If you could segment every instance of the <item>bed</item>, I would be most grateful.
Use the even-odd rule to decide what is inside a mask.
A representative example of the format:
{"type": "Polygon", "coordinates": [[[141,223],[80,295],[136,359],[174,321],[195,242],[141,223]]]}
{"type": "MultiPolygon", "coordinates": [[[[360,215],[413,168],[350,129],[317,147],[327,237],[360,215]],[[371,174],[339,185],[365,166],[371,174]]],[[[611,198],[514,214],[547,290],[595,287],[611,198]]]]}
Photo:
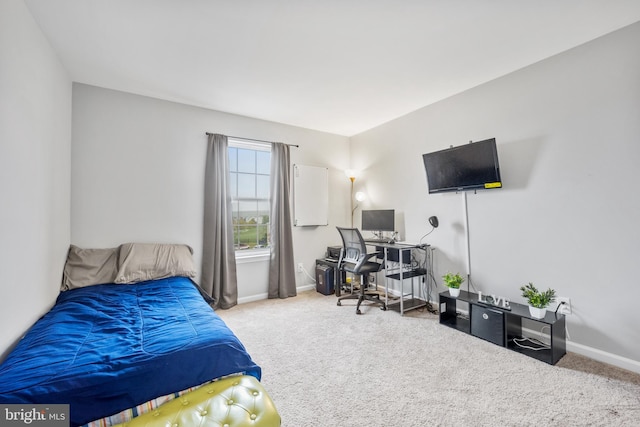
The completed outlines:
{"type": "MultiPolygon", "coordinates": [[[[232,386],[238,386],[238,381],[249,381],[248,387],[254,387],[253,396],[261,396],[264,425],[279,425],[280,421],[272,401],[260,385],[261,369],[252,359],[241,342],[209,305],[206,297],[189,275],[173,265],[151,275],[141,271],[137,260],[122,256],[123,247],[117,247],[114,265],[107,265],[108,272],[96,272],[95,267],[84,267],[78,277],[104,274],[114,282],[74,286],[65,267],[65,284],[52,309],[36,322],[0,366],[0,402],[26,404],[70,404],[70,425],[110,425],[109,417],[128,412],[131,417],[139,414],[146,405],[150,411],[158,405],[148,404],[158,398],[160,403],[190,393],[217,380],[238,377],[232,386]],[[122,269],[123,264],[128,266],[128,272],[122,269]],[[132,270],[136,279],[131,281],[132,270]]],[[[156,259],[151,261],[152,269],[157,268],[157,249],[146,247],[156,259]]],[[[104,270],[106,265],[100,260],[94,263],[104,270]]],[[[105,280],[101,276],[88,281],[105,280]]],[[[117,416],[111,420],[128,420],[117,416]]],[[[160,263],[166,266],[167,256],[160,263]]]]}

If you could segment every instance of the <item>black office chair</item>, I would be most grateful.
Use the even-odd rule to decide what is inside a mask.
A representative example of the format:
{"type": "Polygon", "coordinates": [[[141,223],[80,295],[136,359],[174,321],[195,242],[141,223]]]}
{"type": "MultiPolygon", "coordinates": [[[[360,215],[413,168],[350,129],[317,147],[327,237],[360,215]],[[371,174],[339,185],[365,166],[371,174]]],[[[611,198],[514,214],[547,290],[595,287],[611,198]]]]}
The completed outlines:
{"type": "Polygon", "coordinates": [[[374,253],[367,254],[365,242],[360,232],[357,228],[345,228],[337,227],[343,242],[343,246],[338,263],[338,269],[358,275],[362,277],[359,293],[354,293],[339,298],[337,302],[337,306],[341,306],[341,301],[347,299],[357,299],[356,314],[362,314],[360,308],[361,303],[366,300],[381,305],[382,311],[387,309],[385,302],[380,299],[380,295],[376,292],[367,291],[369,274],[380,271],[382,266],[381,263],[370,261],[368,259],[378,254],[374,253]]]}

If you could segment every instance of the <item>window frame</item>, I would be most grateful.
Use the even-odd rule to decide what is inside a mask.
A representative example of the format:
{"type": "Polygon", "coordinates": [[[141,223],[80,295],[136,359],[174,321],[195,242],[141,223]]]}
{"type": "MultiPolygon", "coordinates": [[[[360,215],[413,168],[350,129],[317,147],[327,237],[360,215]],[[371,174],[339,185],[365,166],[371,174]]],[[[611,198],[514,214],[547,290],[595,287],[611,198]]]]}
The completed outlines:
{"type": "MultiPolygon", "coordinates": [[[[243,263],[255,261],[261,261],[270,257],[270,241],[266,248],[254,248],[250,249],[234,250],[236,259],[239,263],[243,263]]],[[[228,137],[228,149],[232,148],[266,152],[271,153],[271,144],[266,142],[248,141],[228,137]]],[[[254,198],[239,197],[238,193],[231,189],[232,194],[236,194],[232,199],[232,206],[244,201],[250,200],[261,201],[265,201],[264,199],[254,198]]],[[[270,189],[270,162],[269,164],[269,192],[269,196],[266,200],[270,207],[271,198],[270,189]]],[[[256,171],[254,175],[265,175],[256,171]]],[[[235,245],[235,225],[234,227],[234,247],[235,245]]],[[[239,171],[233,171],[236,173],[244,173],[239,171]]],[[[271,220],[269,213],[269,225],[271,220]]],[[[230,174],[232,173],[230,164],[230,174]]],[[[235,215],[234,211],[231,216],[235,215]]]]}

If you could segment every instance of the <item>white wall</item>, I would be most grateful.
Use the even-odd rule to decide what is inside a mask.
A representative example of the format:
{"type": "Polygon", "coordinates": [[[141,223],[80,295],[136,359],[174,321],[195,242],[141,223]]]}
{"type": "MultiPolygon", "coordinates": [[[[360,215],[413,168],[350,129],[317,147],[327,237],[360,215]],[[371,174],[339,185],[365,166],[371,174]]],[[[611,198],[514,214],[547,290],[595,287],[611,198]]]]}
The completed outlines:
{"type": "Polygon", "coordinates": [[[2,0],[0,4],[0,197],[2,204],[0,211],[0,325],[0,355],[4,355],[33,322],[52,305],[58,293],[70,236],[70,152],[71,130],[71,80],[31,16],[22,0],[2,0]]]}
{"type": "MultiPolygon", "coordinates": [[[[321,257],[325,247],[339,242],[334,226],[349,224],[348,183],[341,171],[351,166],[365,170],[355,185],[369,194],[362,208],[394,207],[398,211],[405,239],[416,240],[430,229],[426,218],[437,214],[442,225],[427,238],[436,248],[436,278],[448,270],[466,271],[464,217],[461,194],[427,195],[421,153],[490,137],[497,137],[505,189],[468,194],[473,282],[476,288],[520,300],[518,287],[528,281],[555,288],[560,295],[571,297],[574,313],[569,319],[570,348],[590,355],[617,358],[620,365],[638,371],[640,351],[636,304],[640,296],[634,273],[638,255],[640,199],[633,194],[640,151],[640,52],[640,23],[351,138],[351,154],[347,138],[76,84],[73,93],[73,128],[71,132],[71,81],[21,0],[0,1],[0,192],[3,202],[0,217],[0,323],[7,326],[0,333],[0,349],[6,351],[23,331],[51,305],[56,295],[69,240],[81,246],[106,247],[129,241],[176,241],[188,243],[201,253],[202,183],[206,131],[300,144],[292,153],[293,163],[330,167],[331,202],[329,227],[294,228],[295,262],[303,262],[312,274],[314,258],[321,257]]],[[[242,281],[239,297],[249,299],[263,292],[256,279],[263,276],[264,264],[238,271],[242,281]]],[[[300,273],[299,287],[310,282],[300,273]]]]}
{"type": "Polygon", "coordinates": [[[568,318],[570,349],[598,358],[604,352],[609,361],[640,372],[640,336],[638,307],[640,289],[635,268],[640,258],[640,200],[635,191],[640,153],[640,23],[611,34],[398,119],[351,139],[354,166],[366,170],[360,186],[371,195],[366,207],[391,207],[403,213],[407,240],[417,240],[431,229],[426,218],[437,214],[441,225],[426,240],[435,246],[435,275],[438,280],[447,270],[466,272],[465,220],[462,194],[428,195],[421,154],[496,136],[504,189],[468,193],[468,205],[472,279],[477,289],[523,302],[518,287],[531,281],[540,288],[554,287],[560,296],[571,297],[574,314],[568,318]]]}
{"type": "MultiPolygon", "coordinates": [[[[204,174],[207,132],[297,144],[301,147],[291,149],[291,163],[329,167],[332,196],[330,204],[330,225],[318,227],[294,227],[295,262],[302,262],[313,276],[315,258],[323,257],[326,246],[338,243],[340,238],[334,226],[346,223],[349,210],[349,182],[342,171],[349,166],[348,139],[344,137],[110,90],[79,84],[73,84],[73,102],[71,242],[82,247],[108,247],[131,241],[175,242],[186,243],[194,248],[197,266],[201,264],[204,174]]],[[[239,297],[243,301],[267,296],[266,262],[257,263],[238,263],[239,297]]],[[[298,272],[297,285],[302,286],[312,282],[303,274],[298,272]]]]}

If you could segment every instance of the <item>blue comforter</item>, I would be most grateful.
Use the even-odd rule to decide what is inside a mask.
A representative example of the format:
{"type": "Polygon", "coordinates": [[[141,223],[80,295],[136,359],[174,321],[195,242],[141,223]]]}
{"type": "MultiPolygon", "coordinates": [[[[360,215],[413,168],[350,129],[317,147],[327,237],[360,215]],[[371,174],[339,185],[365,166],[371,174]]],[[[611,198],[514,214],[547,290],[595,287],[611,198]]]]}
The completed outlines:
{"type": "Polygon", "coordinates": [[[160,396],[182,390],[222,376],[241,372],[260,379],[262,369],[253,362],[240,341],[205,301],[190,279],[181,276],[129,285],[115,284],[98,285],[67,291],[60,294],[54,307],[34,325],[0,366],[0,403],[70,403],[71,425],[80,425],[121,411],[160,396]]]}

